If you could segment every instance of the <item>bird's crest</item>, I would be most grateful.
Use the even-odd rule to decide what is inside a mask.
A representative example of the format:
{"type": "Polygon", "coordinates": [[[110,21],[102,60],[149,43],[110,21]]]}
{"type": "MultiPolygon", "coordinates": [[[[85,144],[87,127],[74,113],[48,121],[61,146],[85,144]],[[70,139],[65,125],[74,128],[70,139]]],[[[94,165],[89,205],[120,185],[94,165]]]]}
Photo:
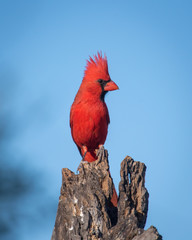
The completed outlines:
{"type": "Polygon", "coordinates": [[[105,54],[103,58],[101,51],[100,53],[99,51],[96,56],[95,54],[94,57],[90,57],[88,61],[87,59],[87,63],[84,76],[86,79],[90,79],[90,80],[94,79],[98,79],[109,80],[110,78],[108,71],[108,67],[107,58],[105,54]]]}

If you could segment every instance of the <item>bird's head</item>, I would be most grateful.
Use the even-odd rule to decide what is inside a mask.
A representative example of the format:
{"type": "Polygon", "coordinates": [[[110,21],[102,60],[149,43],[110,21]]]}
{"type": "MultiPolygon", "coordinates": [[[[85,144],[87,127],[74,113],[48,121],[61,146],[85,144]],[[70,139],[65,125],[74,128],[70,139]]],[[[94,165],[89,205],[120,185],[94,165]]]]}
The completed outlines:
{"type": "Polygon", "coordinates": [[[88,60],[87,61],[87,65],[85,71],[84,78],[82,83],[88,92],[96,96],[96,95],[100,97],[103,101],[105,94],[109,91],[111,91],[119,89],[117,85],[112,81],[108,72],[108,65],[106,56],[102,57],[102,53],[98,53],[98,54],[88,60]]]}

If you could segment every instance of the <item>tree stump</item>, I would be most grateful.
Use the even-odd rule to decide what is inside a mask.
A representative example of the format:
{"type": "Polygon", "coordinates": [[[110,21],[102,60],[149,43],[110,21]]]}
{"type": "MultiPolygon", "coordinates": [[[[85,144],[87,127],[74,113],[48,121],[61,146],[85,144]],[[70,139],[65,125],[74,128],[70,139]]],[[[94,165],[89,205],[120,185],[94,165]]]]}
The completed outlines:
{"type": "Polygon", "coordinates": [[[62,169],[62,184],[55,224],[51,240],[98,240],[102,239],[107,240],[160,240],[163,238],[159,234],[156,228],[152,226],[146,231],[144,229],[147,217],[148,205],[148,199],[149,195],[147,190],[145,187],[145,175],[146,167],[143,163],[134,161],[132,158],[127,156],[122,162],[120,172],[121,180],[119,184],[119,193],[118,206],[114,207],[110,201],[112,197],[113,189],[113,181],[109,172],[108,153],[105,149],[105,154],[100,161],[90,162],[92,163],[84,162],[84,163],[78,174],[76,174],[66,168],[62,169]]]}

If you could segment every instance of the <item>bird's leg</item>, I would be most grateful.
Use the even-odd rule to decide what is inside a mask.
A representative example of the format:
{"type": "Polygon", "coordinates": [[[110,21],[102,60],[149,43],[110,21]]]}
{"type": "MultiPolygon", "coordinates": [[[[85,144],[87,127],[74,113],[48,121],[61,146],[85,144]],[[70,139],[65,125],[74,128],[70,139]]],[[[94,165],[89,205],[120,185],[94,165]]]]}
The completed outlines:
{"type": "Polygon", "coordinates": [[[77,172],[81,169],[79,168],[83,168],[83,165],[85,161],[84,160],[85,156],[87,152],[85,152],[81,161],[77,169],[77,172]]]}
{"type": "Polygon", "coordinates": [[[83,167],[84,159],[87,152],[87,147],[85,146],[83,146],[81,150],[81,152],[83,156],[83,157],[77,169],[77,173],[79,170],[79,169],[83,167]]]}
{"type": "Polygon", "coordinates": [[[105,150],[103,145],[101,145],[103,144],[99,145],[99,148],[96,152],[96,156],[98,157],[97,162],[97,166],[105,156],[105,150]]]}

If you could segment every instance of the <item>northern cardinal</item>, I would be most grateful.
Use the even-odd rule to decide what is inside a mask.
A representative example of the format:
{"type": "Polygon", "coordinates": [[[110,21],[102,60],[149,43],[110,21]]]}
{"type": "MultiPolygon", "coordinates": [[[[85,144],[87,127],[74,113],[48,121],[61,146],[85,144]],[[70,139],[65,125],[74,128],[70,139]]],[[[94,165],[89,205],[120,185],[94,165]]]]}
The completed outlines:
{"type": "MultiPolygon", "coordinates": [[[[105,142],[107,135],[108,129],[108,125],[110,121],[108,110],[106,104],[104,100],[106,93],[109,91],[117,90],[118,86],[112,81],[108,72],[108,65],[106,56],[102,57],[102,53],[98,53],[98,54],[88,60],[87,61],[87,65],[84,73],[84,77],[71,107],[70,116],[70,124],[72,137],[78,148],[82,156],[84,161],[92,162],[97,160],[96,151],[100,148],[102,151],[102,146],[105,142]]],[[[117,206],[117,195],[114,187],[113,196],[111,201],[114,206],[117,206]]]]}

